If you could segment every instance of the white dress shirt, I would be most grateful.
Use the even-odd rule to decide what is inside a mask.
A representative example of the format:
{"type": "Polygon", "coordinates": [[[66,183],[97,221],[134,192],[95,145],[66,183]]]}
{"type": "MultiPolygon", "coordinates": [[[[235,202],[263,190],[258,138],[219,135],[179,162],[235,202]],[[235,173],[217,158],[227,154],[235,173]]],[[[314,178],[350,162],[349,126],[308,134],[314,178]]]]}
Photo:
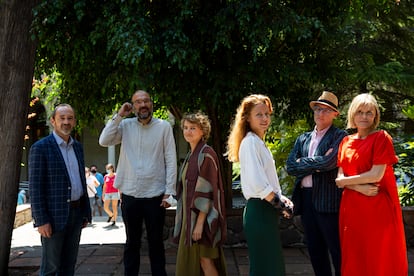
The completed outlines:
{"type": "Polygon", "coordinates": [[[241,142],[239,153],[239,157],[241,172],[241,185],[243,194],[246,199],[253,198],[258,198],[263,199],[272,192],[273,192],[281,196],[281,190],[276,170],[275,162],[271,153],[262,139],[252,132],[248,132],[241,142]]]}
{"type": "Polygon", "coordinates": [[[115,145],[121,143],[120,153],[114,187],[118,189],[124,194],[138,198],[150,198],[165,194],[175,195],[175,187],[177,170],[176,147],[171,125],[166,121],[154,118],[149,123],[144,125],[138,121],[136,117],[123,119],[119,116],[114,116],[106,125],[101,134],[99,140],[99,144],[103,146],[115,145]]]}

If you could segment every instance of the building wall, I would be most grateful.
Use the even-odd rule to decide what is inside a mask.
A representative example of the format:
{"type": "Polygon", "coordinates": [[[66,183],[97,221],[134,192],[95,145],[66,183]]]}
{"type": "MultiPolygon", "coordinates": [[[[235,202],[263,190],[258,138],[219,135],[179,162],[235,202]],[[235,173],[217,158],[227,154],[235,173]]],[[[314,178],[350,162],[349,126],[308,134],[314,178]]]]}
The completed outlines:
{"type": "Polygon", "coordinates": [[[104,126],[98,126],[98,127],[95,129],[84,129],[81,138],[81,142],[84,148],[84,153],[85,165],[89,167],[92,165],[96,165],[98,167],[98,171],[102,173],[105,172],[105,168],[106,164],[110,163],[114,163],[116,169],[120,146],[119,145],[115,146],[115,156],[111,156],[109,148],[100,146],[99,143],[99,137],[100,133],[104,126]]]}

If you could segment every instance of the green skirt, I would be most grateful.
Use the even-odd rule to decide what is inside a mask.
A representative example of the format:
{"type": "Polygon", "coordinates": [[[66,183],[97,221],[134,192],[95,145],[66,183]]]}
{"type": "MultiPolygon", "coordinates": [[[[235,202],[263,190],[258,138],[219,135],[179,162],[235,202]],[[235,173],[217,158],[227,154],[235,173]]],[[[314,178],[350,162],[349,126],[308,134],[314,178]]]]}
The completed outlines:
{"type": "Polygon", "coordinates": [[[200,257],[204,257],[214,259],[214,262],[220,276],[227,276],[227,271],[224,253],[222,247],[209,247],[195,243],[190,246],[185,245],[185,231],[186,230],[182,229],[177,253],[176,272],[176,276],[182,275],[184,276],[189,275],[193,276],[204,275],[203,270],[202,272],[200,261],[200,257]]]}
{"type": "Polygon", "coordinates": [[[246,237],[248,247],[250,270],[250,276],[281,276],[285,275],[285,267],[282,248],[280,239],[279,224],[279,211],[277,210],[270,204],[264,200],[254,198],[248,200],[244,211],[243,220],[244,230],[246,237]]]}

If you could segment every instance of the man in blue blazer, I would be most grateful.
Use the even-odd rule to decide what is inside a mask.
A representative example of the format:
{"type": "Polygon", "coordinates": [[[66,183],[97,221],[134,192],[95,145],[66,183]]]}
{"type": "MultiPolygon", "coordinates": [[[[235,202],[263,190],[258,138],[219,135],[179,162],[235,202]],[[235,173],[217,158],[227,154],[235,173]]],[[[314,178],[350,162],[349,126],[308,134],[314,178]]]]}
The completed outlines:
{"type": "Polygon", "coordinates": [[[86,181],[84,171],[85,166],[84,161],[83,149],[80,143],[73,139],[70,135],[76,123],[74,109],[68,104],[59,104],[51,115],[50,121],[54,129],[53,133],[33,144],[30,150],[29,159],[29,187],[32,213],[34,224],[41,236],[42,250],[42,257],[40,271],[40,275],[74,275],[79,246],[81,231],[91,220],[91,212],[86,189],[86,181]]]}
{"type": "Polygon", "coordinates": [[[339,208],[342,189],[337,188],[335,181],[337,174],[337,160],[338,146],[347,133],[333,126],[333,120],[339,115],[338,108],[338,99],[332,92],[324,91],[317,101],[311,101],[310,106],[314,112],[315,130],[303,134],[298,137],[287,161],[287,170],[290,175],[296,176],[295,185],[292,198],[295,208],[295,214],[300,214],[304,229],[309,253],[315,276],[332,276],[329,252],[335,271],[335,275],[340,275],[340,262],[341,258],[339,236],[339,208]]]}

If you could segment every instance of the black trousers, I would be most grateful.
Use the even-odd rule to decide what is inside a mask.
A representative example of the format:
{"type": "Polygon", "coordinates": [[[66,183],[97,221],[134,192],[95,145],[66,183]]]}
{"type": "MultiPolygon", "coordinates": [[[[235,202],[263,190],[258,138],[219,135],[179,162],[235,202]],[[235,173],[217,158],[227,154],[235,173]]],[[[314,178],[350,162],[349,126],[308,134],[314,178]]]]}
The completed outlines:
{"type": "Polygon", "coordinates": [[[316,211],[312,203],[312,188],[303,188],[302,195],[303,213],[301,217],[304,229],[309,253],[315,276],[332,276],[331,261],[330,263],[329,252],[331,256],[333,266],[335,270],[335,275],[340,275],[340,266],[341,260],[339,234],[339,217],[338,213],[321,213],[316,211]]]}
{"type": "Polygon", "coordinates": [[[163,230],[165,218],[165,208],[161,206],[162,195],[154,198],[137,198],[123,194],[122,195],[122,201],[121,205],[122,215],[126,231],[126,242],[124,250],[124,267],[125,275],[132,276],[130,275],[138,276],[140,265],[140,253],[143,223],[145,223],[146,231],[148,240],[150,264],[152,273],[152,275],[159,276],[166,276],[165,263],[165,252],[163,240],[163,230]]]}

